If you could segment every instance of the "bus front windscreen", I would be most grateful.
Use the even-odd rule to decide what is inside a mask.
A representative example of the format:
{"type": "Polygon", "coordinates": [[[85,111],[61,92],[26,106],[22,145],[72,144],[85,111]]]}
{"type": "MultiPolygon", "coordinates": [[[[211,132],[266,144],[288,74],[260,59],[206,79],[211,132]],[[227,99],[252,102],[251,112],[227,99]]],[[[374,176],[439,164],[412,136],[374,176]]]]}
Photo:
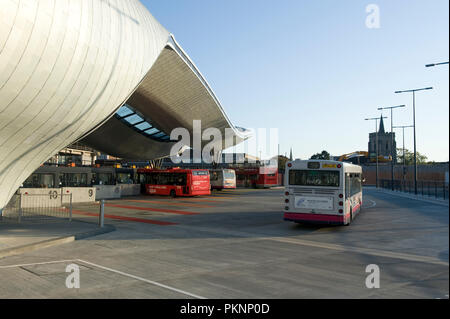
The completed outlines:
{"type": "Polygon", "coordinates": [[[311,170],[289,170],[289,184],[293,186],[311,186],[334,187],[339,187],[340,183],[340,177],[339,179],[340,171],[311,170]]]}
{"type": "Polygon", "coordinates": [[[224,179],[235,179],[235,175],[234,171],[224,171],[224,179]]]}

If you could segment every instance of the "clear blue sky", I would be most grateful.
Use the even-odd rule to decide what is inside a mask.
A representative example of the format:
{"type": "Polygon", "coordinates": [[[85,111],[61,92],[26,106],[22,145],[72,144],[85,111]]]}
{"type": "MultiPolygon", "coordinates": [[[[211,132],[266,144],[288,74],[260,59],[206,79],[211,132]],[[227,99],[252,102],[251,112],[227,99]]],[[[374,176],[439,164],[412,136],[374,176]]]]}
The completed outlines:
{"type": "MultiPolygon", "coordinates": [[[[449,161],[449,65],[430,68],[423,67],[428,63],[449,61],[449,0],[382,0],[378,1],[344,0],[221,0],[142,0],[156,19],[171,32],[197,65],[212,87],[230,118],[236,125],[253,128],[279,128],[281,153],[288,153],[292,145],[294,157],[305,159],[324,149],[335,155],[361,150],[367,150],[368,134],[374,131],[374,123],[363,121],[367,117],[380,116],[377,107],[407,104],[407,109],[394,111],[394,125],[412,125],[412,98],[409,94],[397,95],[393,91],[431,86],[435,89],[417,94],[417,135],[418,151],[437,161],[449,161]],[[366,25],[366,6],[372,3],[379,5],[381,28],[369,30],[366,25]]],[[[412,129],[406,133],[406,148],[413,149],[412,129]]],[[[402,142],[401,131],[397,132],[398,147],[402,142]]],[[[390,128],[390,117],[385,126],[390,128]]]]}

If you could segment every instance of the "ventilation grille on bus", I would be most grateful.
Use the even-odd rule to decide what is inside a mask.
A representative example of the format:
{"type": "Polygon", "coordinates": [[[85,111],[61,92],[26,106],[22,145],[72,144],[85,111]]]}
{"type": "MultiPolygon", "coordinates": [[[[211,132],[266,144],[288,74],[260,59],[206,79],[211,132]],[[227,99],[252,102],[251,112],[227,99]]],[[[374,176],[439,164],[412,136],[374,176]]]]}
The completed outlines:
{"type": "Polygon", "coordinates": [[[335,194],[335,190],[330,190],[322,189],[320,190],[315,190],[315,194],[322,194],[329,195],[333,195],[335,194]]]}
{"type": "Polygon", "coordinates": [[[327,195],[333,195],[337,192],[335,190],[321,189],[297,189],[299,190],[294,190],[294,194],[310,194],[327,195]]]}
{"type": "Polygon", "coordinates": [[[294,190],[294,194],[313,194],[313,189],[300,189],[298,190],[294,190]]]}

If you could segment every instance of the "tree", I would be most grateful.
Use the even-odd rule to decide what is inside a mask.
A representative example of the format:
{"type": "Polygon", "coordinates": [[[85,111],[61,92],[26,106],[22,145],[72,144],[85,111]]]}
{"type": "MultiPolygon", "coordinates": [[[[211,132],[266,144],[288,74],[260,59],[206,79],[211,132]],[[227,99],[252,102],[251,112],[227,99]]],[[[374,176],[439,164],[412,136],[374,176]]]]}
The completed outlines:
{"type": "Polygon", "coordinates": [[[278,168],[281,169],[285,169],[286,165],[286,164],[289,160],[290,159],[285,156],[281,155],[279,155],[278,158],[278,168]]]}
{"type": "MultiPolygon", "coordinates": [[[[403,164],[405,157],[405,164],[408,165],[414,165],[414,152],[408,151],[410,150],[405,149],[405,155],[403,155],[403,149],[399,148],[397,150],[397,159],[398,163],[403,164]]],[[[424,155],[417,152],[417,164],[426,164],[428,157],[424,155]]]]}
{"type": "Polygon", "coordinates": [[[330,154],[326,151],[325,150],[320,153],[315,154],[309,159],[316,160],[330,160],[330,154]]]}

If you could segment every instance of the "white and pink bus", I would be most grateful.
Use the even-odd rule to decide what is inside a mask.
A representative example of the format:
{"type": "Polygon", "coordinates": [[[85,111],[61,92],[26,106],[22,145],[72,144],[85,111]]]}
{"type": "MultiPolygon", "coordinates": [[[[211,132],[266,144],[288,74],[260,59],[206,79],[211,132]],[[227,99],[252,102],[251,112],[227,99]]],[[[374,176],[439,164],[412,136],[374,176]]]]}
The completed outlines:
{"type": "Polygon", "coordinates": [[[362,203],[362,169],[360,166],[341,162],[322,160],[313,160],[305,161],[297,160],[286,164],[285,182],[284,213],[284,220],[301,223],[320,223],[342,225],[349,225],[357,214],[360,212],[362,203]]]}
{"type": "Polygon", "coordinates": [[[210,179],[211,189],[221,190],[226,189],[235,189],[236,187],[236,175],[234,170],[230,169],[211,169],[210,172],[210,179]]]}

